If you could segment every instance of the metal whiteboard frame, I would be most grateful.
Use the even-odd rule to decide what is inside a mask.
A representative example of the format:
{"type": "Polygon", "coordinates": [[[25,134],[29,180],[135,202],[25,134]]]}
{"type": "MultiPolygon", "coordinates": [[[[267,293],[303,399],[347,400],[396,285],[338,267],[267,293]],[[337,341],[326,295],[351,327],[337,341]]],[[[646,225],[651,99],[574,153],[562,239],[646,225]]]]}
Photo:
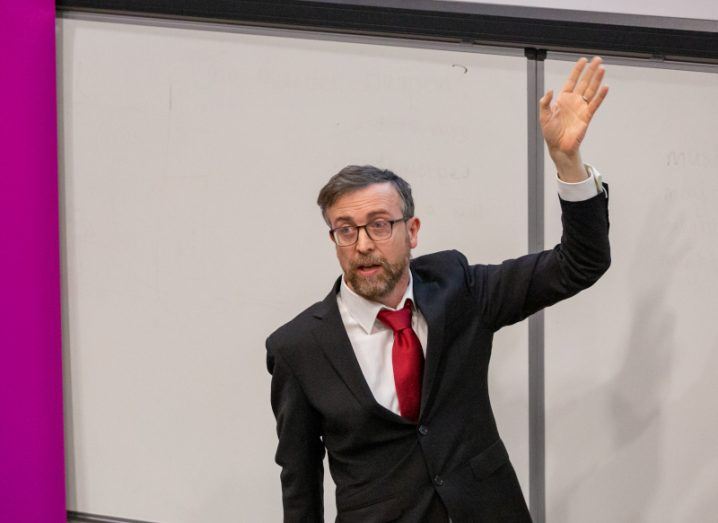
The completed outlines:
{"type": "Polygon", "coordinates": [[[308,1],[286,0],[251,0],[232,2],[212,0],[56,0],[57,11],[78,11],[239,24],[391,37],[473,43],[520,48],[535,48],[553,51],[586,52],[605,55],[627,56],[707,63],[718,63],[718,21],[634,15],[624,15],[554,9],[488,5],[468,2],[420,0],[320,0],[308,1]]]}

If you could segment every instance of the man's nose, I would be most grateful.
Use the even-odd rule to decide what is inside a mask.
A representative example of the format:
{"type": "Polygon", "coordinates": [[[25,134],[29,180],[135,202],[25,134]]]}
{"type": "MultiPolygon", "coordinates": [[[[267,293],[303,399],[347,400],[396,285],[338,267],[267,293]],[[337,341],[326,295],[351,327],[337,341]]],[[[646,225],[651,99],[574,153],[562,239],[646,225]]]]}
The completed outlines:
{"type": "Polygon", "coordinates": [[[361,252],[365,252],[370,251],[374,249],[374,243],[368,235],[365,228],[360,228],[358,231],[358,236],[357,241],[355,245],[356,249],[361,252]]]}

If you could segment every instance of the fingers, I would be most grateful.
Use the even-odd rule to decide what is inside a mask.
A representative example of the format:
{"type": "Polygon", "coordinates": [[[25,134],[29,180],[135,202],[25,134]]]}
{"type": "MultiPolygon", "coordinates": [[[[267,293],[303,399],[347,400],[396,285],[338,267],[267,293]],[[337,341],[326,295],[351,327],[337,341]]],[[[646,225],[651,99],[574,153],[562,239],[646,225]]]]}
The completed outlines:
{"type": "MultiPolygon", "coordinates": [[[[596,112],[605,98],[608,92],[608,87],[601,85],[606,71],[602,65],[603,59],[598,56],[594,56],[589,65],[586,57],[581,57],[575,64],[567,80],[561,91],[580,95],[588,105],[588,109],[590,117],[596,112]]],[[[547,115],[550,111],[550,105],[553,95],[553,91],[547,91],[545,95],[539,100],[540,111],[542,115],[547,115]]]]}
{"type": "Polygon", "coordinates": [[[602,86],[598,92],[590,101],[588,105],[589,112],[591,116],[595,113],[607,95],[609,90],[608,86],[602,86]]]}
{"type": "Polygon", "coordinates": [[[549,108],[553,95],[553,90],[548,90],[544,95],[539,101],[539,105],[542,110],[547,109],[549,108]]]}
{"type": "Polygon", "coordinates": [[[594,78],[599,67],[602,62],[602,58],[595,56],[592,60],[588,68],[583,76],[575,87],[574,92],[580,95],[585,96],[586,99],[590,100],[591,96],[586,96],[586,91],[594,78]]]}
{"type": "Polygon", "coordinates": [[[601,82],[605,73],[603,66],[599,66],[596,71],[587,87],[582,95],[584,98],[590,102],[594,96],[599,90],[601,82]]]}
{"type": "Polygon", "coordinates": [[[572,70],[567,80],[562,89],[562,91],[573,92],[574,88],[575,88],[579,78],[588,60],[583,57],[577,61],[572,70]]]}
{"type": "Polygon", "coordinates": [[[539,101],[539,111],[542,120],[549,117],[550,113],[550,105],[553,95],[553,90],[548,90],[544,95],[539,101]]]}
{"type": "Polygon", "coordinates": [[[601,57],[595,56],[591,61],[591,62],[582,79],[581,76],[588,61],[586,57],[581,57],[574,66],[567,80],[562,89],[562,91],[569,92],[575,92],[580,95],[584,95],[592,80],[602,61],[601,57]]]}

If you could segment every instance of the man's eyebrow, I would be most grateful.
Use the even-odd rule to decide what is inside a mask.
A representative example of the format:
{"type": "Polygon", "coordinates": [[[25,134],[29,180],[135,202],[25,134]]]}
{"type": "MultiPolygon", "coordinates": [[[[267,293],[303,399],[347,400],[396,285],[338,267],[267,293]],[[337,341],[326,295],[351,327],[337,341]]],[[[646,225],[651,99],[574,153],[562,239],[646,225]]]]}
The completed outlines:
{"type": "Polygon", "coordinates": [[[340,216],[336,218],[335,218],[334,222],[337,223],[341,222],[345,222],[354,223],[354,221],[351,217],[345,216],[340,216]]]}
{"type": "MultiPolygon", "coordinates": [[[[371,212],[367,214],[367,218],[369,219],[374,216],[382,214],[392,215],[389,211],[384,209],[380,209],[371,212]]],[[[343,221],[348,222],[353,224],[356,223],[352,217],[346,216],[340,216],[335,219],[336,224],[343,221]]]]}

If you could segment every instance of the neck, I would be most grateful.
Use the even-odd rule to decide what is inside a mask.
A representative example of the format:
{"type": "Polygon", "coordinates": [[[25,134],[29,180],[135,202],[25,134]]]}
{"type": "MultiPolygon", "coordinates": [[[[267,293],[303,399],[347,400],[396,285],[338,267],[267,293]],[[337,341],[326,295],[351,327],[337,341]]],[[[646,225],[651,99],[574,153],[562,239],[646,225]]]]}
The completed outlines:
{"type": "Polygon", "coordinates": [[[407,266],[406,270],[391,292],[385,296],[376,300],[378,302],[388,307],[395,308],[399,305],[401,299],[405,293],[409,283],[409,270],[407,266]]]}

